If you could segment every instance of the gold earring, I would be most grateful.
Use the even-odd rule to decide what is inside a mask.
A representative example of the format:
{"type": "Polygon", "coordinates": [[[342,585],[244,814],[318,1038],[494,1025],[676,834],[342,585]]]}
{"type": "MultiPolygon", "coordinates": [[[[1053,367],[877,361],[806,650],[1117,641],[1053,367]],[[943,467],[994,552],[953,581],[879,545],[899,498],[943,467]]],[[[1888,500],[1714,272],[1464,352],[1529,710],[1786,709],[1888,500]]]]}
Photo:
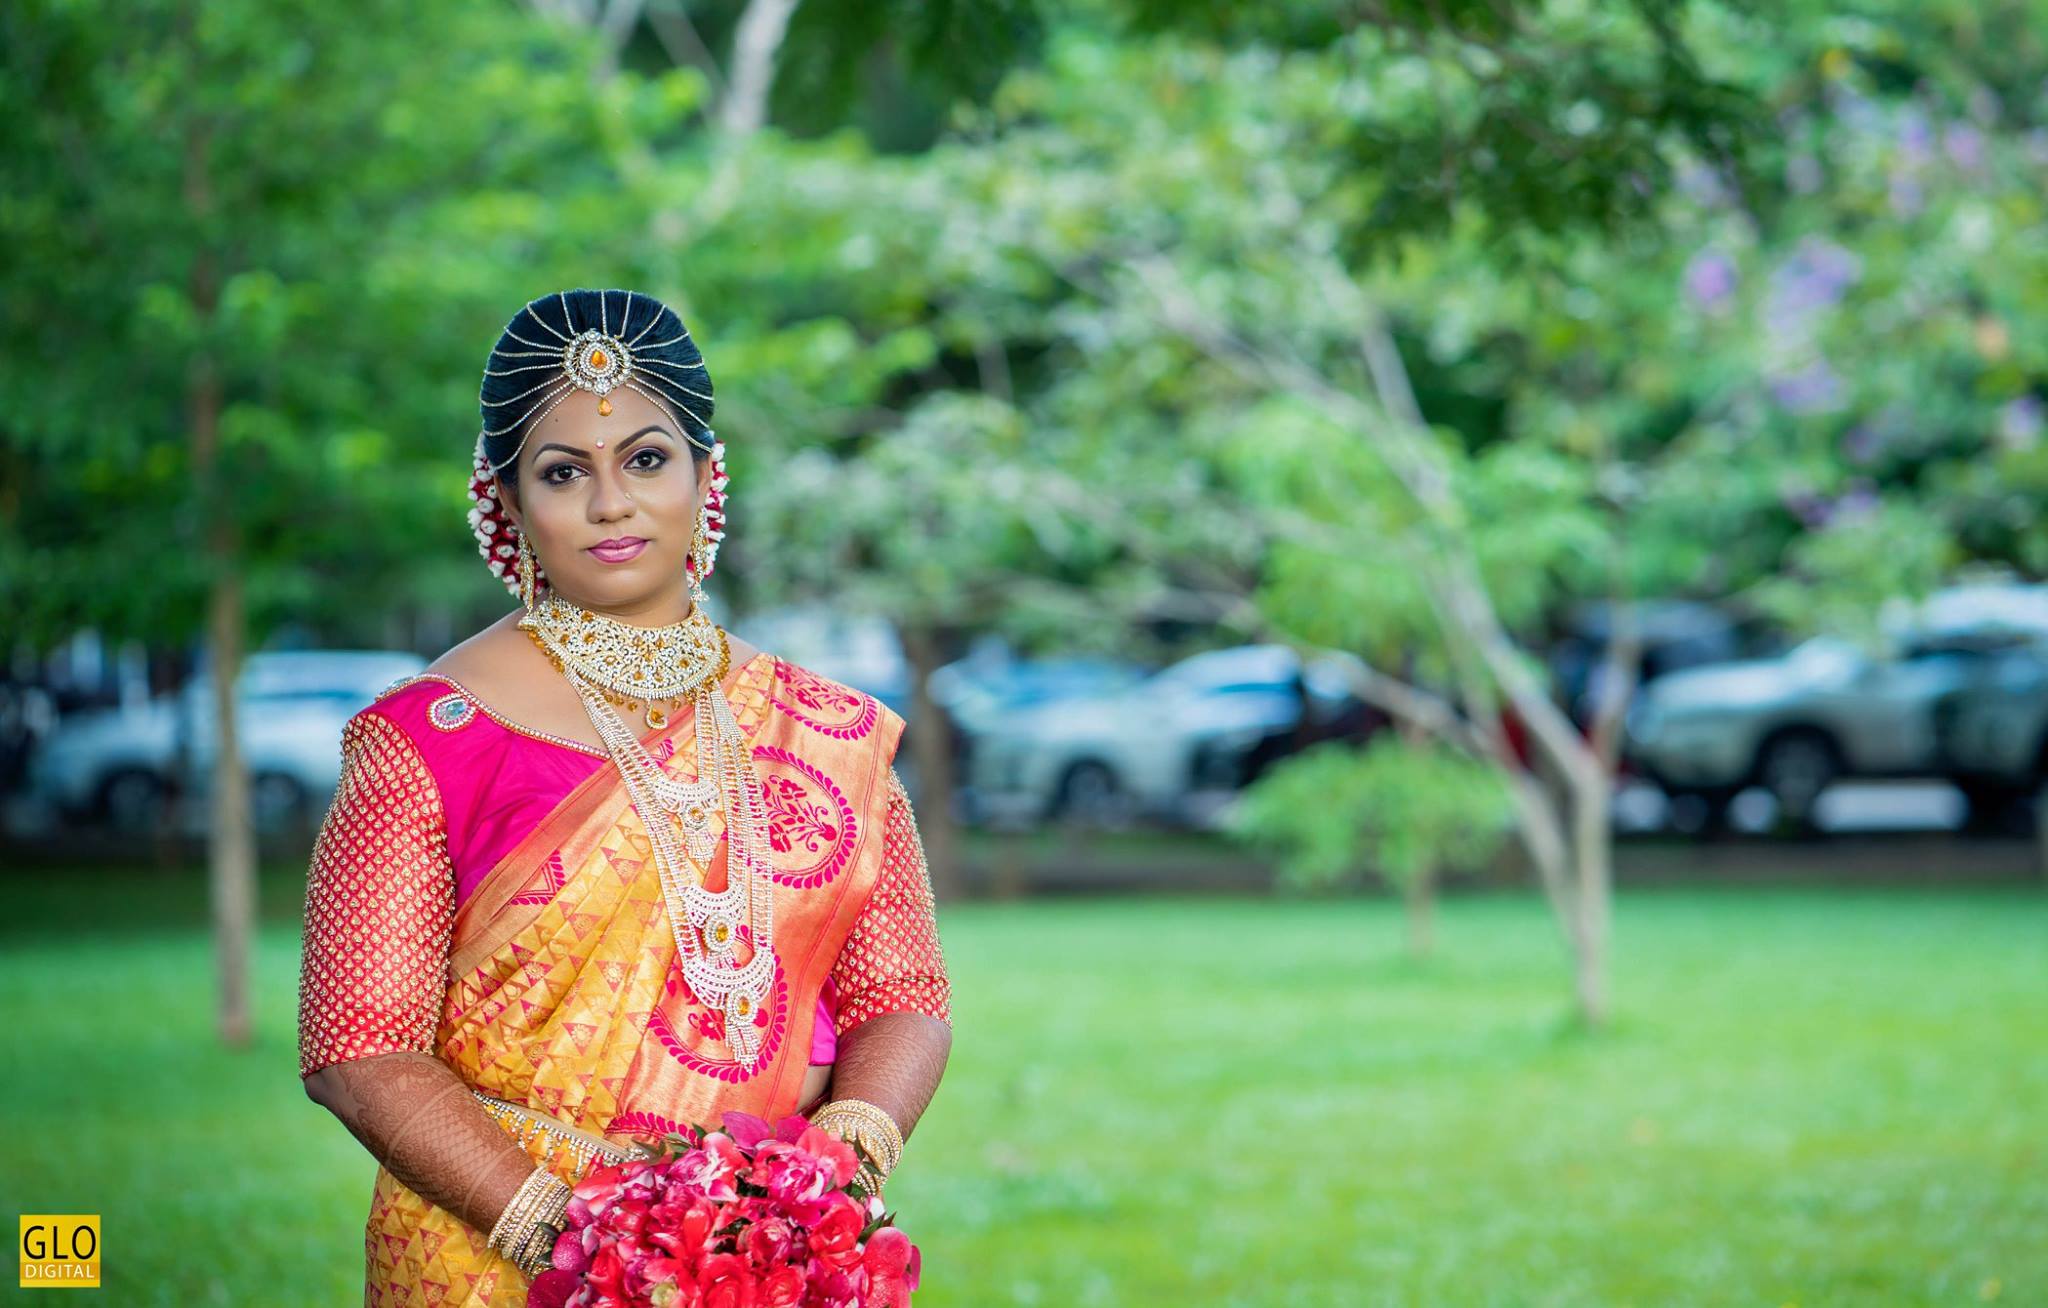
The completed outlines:
{"type": "Polygon", "coordinates": [[[690,566],[686,569],[693,603],[700,612],[705,611],[706,599],[701,584],[704,560],[709,546],[708,519],[705,509],[700,506],[689,557],[690,566]]]}
{"type": "Polygon", "coordinates": [[[536,581],[537,561],[526,535],[520,532],[516,567],[520,599],[525,610],[530,613],[535,607],[537,586],[536,581]]]}

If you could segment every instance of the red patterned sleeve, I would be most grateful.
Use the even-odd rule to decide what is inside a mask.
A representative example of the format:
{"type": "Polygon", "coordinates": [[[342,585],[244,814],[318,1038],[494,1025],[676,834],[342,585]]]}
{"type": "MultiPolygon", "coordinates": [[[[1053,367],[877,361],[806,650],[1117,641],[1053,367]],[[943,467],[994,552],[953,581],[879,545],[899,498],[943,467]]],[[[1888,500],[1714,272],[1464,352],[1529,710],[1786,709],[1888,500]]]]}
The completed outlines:
{"type": "Polygon", "coordinates": [[[882,872],[840,953],[832,973],[839,997],[834,1030],[842,1036],[871,1017],[890,1012],[912,1011],[950,1022],[950,987],[937,930],[933,889],[910,801],[894,768],[890,769],[882,872]]]}
{"type": "Polygon", "coordinates": [[[342,776],[316,842],[309,870],[299,1000],[299,1057],[301,1078],[331,1064],[398,1051],[432,1051],[445,995],[454,913],[454,881],[439,790],[415,745],[399,726],[373,710],[352,717],[342,736],[342,776]]]}

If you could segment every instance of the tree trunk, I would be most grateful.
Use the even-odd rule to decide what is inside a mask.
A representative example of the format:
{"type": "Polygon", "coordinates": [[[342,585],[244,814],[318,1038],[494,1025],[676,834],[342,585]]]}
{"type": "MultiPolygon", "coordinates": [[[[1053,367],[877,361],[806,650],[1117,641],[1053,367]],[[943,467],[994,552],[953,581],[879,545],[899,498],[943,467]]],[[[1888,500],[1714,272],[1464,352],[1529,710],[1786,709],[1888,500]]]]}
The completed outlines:
{"type": "Polygon", "coordinates": [[[1408,952],[1413,959],[1427,959],[1434,955],[1436,942],[1435,921],[1436,916],[1435,871],[1426,869],[1412,878],[1405,888],[1408,952]]]}
{"type": "Polygon", "coordinates": [[[198,497],[207,508],[206,551],[210,572],[206,625],[214,747],[210,781],[211,808],[208,827],[209,891],[219,986],[218,1028],[223,1041],[233,1048],[247,1045],[252,1037],[249,958],[255,917],[256,852],[248,780],[239,738],[235,682],[242,662],[246,622],[243,582],[232,519],[219,503],[219,420],[222,404],[220,382],[210,359],[202,354],[192,368],[188,410],[198,497]]]}
{"type": "Polygon", "coordinates": [[[722,126],[732,138],[743,139],[757,132],[766,121],[778,59],[797,0],[748,0],[734,31],[727,95],[718,109],[722,126]]]}
{"type": "Polygon", "coordinates": [[[1611,908],[1611,780],[1601,773],[1590,786],[1575,772],[1569,798],[1573,810],[1572,869],[1577,892],[1574,897],[1575,998],[1581,1019],[1591,1026],[1605,1025],[1609,1016],[1608,960],[1611,908]]]}
{"type": "Polygon", "coordinates": [[[212,767],[212,805],[209,839],[211,897],[220,992],[219,1027],[222,1040],[234,1048],[248,1045],[252,1035],[249,959],[256,907],[256,852],[250,808],[249,784],[239,742],[235,688],[241,657],[245,616],[241,578],[233,568],[234,559],[215,556],[223,571],[214,579],[209,598],[208,637],[217,746],[212,767]]]}
{"type": "MultiPolygon", "coordinates": [[[[240,750],[235,689],[245,635],[246,615],[235,520],[224,497],[219,425],[223,404],[222,384],[207,333],[214,325],[223,273],[217,255],[203,235],[189,275],[189,298],[204,334],[188,373],[187,409],[195,497],[206,526],[204,544],[209,574],[207,632],[216,746],[211,777],[212,806],[209,825],[209,887],[220,991],[218,1017],[220,1037],[231,1047],[247,1046],[252,1036],[249,960],[255,910],[255,843],[247,776],[240,750]]],[[[188,213],[204,235],[215,207],[210,175],[211,126],[202,120],[190,127],[184,143],[183,198],[188,213]]]]}
{"type": "Polygon", "coordinates": [[[935,897],[943,901],[957,898],[960,891],[957,830],[952,803],[956,787],[951,721],[929,694],[928,677],[939,666],[940,654],[936,636],[927,626],[905,625],[900,634],[912,673],[911,744],[919,781],[918,828],[927,856],[935,897]]]}

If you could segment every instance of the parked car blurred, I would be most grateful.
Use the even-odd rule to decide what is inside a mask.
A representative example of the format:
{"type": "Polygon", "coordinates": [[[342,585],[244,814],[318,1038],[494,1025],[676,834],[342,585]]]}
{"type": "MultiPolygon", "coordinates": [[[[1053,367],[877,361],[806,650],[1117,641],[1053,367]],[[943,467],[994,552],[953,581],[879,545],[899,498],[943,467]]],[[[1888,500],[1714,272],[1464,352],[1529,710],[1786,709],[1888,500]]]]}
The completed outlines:
{"type": "MultiPolygon", "coordinates": [[[[1280,645],[1255,645],[1199,653],[1141,679],[1015,703],[992,700],[965,712],[974,736],[968,775],[970,810],[981,820],[1014,821],[1053,817],[1110,825],[1147,816],[1182,822],[1203,819],[1195,802],[1203,793],[1244,784],[1262,747],[1279,737],[1308,738],[1356,715],[1352,670],[1340,654],[1303,662],[1293,650],[1280,645]],[[1301,733],[1305,714],[1311,733],[1301,733]]],[[[1082,676],[1115,677],[1114,671],[1096,668],[1082,676]]]]}
{"type": "MultiPolygon", "coordinates": [[[[1638,687],[1677,671],[1749,658],[1782,656],[1783,642],[1715,605],[1689,600],[1648,600],[1633,605],[1635,624],[1642,645],[1638,687]]],[[[1559,694],[1575,722],[1590,725],[1600,702],[1603,660],[1616,628],[1617,604],[1595,600],[1575,607],[1564,622],[1564,630],[1549,651],[1548,659],[1559,694]]]]}
{"type": "MultiPolygon", "coordinates": [[[[395,681],[425,669],[426,660],[402,651],[264,651],[247,657],[237,679],[239,739],[251,778],[253,815],[259,830],[278,830],[311,820],[328,801],[340,776],[339,738],[345,721],[395,681]]],[[[210,684],[203,668],[179,693],[120,708],[64,716],[30,761],[29,797],[65,819],[101,822],[120,830],[149,830],[162,821],[166,803],[175,796],[201,797],[207,786],[216,744],[210,684]]],[[[189,822],[203,817],[203,805],[186,805],[189,822]]]]}
{"type": "Polygon", "coordinates": [[[1148,673],[1140,665],[1126,660],[1084,656],[1029,658],[1019,656],[1002,640],[979,640],[968,655],[933,671],[928,689],[934,700],[960,720],[980,729],[986,725],[990,713],[1063,699],[1122,691],[1142,681],[1148,673]]]}
{"type": "Polygon", "coordinates": [[[1761,786],[1776,799],[1781,816],[1796,825],[1811,825],[1816,802],[1829,785],[1844,778],[1940,777],[1953,770],[1937,731],[1936,708],[1983,677],[1993,654],[2048,634],[2048,603],[2039,587],[2000,585],[1949,588],[1919,606],[1896,606],[1882,623],[1892,654],[1876,657],[1837,637],[1817,635],[1780,658],[1748,660],[1673,673],[1642,688],[1627,717],[1629,756],[1677,802],[1701,806],[1703,825],[1719,825],[1732,799],[1748,786],[1761,786]]]}
{"type": "Polygon", "coordinates": [[[2042,819],[2035,802],[2048,778],[2048,643],[2024,639],[1987,656],[1979,673],[1935,705],[1935,735],[1949,778],[1968,800],[1968,824],[1979,829],[2023,830],[2042,819]]]}

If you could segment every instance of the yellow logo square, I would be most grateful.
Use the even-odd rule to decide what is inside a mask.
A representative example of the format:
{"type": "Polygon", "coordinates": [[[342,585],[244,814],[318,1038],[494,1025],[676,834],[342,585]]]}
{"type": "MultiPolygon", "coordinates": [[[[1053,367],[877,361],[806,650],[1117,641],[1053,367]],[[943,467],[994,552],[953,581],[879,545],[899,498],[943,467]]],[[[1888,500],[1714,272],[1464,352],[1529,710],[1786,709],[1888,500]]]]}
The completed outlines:
{"type": "Polygon", "coordinates": [[[20,1286],[26,1288],[98,1287],[100,1283],[100,1216],[94,1215],[21,1215],[20,1220],[20,1286]]]}

